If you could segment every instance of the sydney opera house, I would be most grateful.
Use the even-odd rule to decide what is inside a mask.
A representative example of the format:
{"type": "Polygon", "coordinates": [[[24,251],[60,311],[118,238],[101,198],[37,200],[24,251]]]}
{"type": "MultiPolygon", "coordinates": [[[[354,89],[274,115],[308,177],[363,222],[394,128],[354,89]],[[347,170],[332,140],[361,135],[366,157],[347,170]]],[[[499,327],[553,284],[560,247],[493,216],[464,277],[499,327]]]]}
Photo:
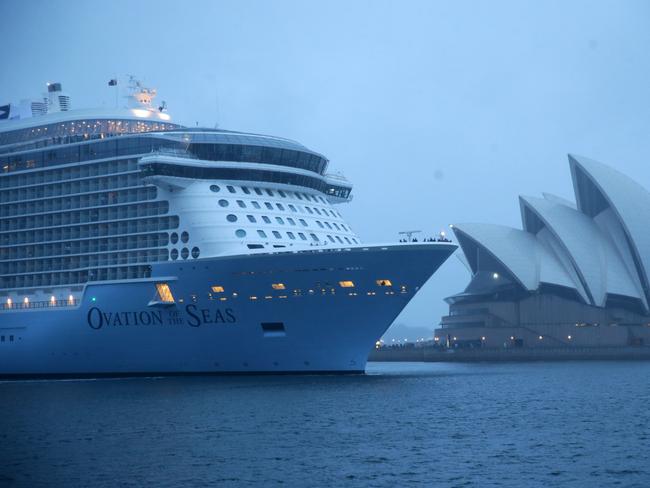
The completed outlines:
{"type": "Polygon", "coordinates": [[[650,192],[629,177],[606,165],[586,158],[570,155],[569,161],[576,203],[545,193],[542,198],[519,196],[522,229],[490,224],[456,224],[453,229],[471,274],[471,281],[464,291],[448,298],[449,315],[442,318],[441,325],[435,332],[435,340],[451,347],[575,347],[650,345],[650,192]]]}

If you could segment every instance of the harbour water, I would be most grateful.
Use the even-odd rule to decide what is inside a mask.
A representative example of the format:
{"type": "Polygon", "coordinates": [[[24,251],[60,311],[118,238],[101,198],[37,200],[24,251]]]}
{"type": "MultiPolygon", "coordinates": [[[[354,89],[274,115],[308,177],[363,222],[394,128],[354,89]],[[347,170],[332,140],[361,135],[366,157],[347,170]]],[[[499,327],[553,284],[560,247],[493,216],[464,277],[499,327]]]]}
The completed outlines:
{"type": "Polygon", "coordinates": [[[190,377],[8,382],[0,383],[0,486],[157,486],[305,486],[429,486],[448,487],[597,486],[650,487],[650,362],[608,362],[469,364],[415,363],[369,363],[367,375],[343,376],[190,377]]]}

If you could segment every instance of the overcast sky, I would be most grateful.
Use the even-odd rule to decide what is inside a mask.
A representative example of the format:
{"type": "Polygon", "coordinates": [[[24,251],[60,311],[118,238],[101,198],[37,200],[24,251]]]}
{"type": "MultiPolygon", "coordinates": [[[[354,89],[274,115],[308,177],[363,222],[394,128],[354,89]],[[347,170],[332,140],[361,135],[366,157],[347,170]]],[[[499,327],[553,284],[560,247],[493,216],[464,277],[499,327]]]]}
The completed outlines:
{"type": "MultiPolygon", "coordinates": [[[[520,227],[517,194],[537,195],[546,191],[573,198],[566,154],[572,152],[609,163],[650,188],[650,109],[650,2],[644,1],[363,1],[64,1],[0,1],[3,30],[0,46],[0,104],[40,95],[47,81],[60,81],[77,108],[115,104],[107,80],[133,73],[155,88],[177,122],[272,134],[295,139],[330,158],[330,171],[340,171],[354,183],[354,201],[338,208],[365,241],[396,241],[400,230],[421,229],[431,235],[456,222],[491,222],[520,227]]],[[[433,326],[448,309],[442,299],[464,288],[470,276],[454,257],[449,260],[396,321],[411,326],[433,326]]]]}

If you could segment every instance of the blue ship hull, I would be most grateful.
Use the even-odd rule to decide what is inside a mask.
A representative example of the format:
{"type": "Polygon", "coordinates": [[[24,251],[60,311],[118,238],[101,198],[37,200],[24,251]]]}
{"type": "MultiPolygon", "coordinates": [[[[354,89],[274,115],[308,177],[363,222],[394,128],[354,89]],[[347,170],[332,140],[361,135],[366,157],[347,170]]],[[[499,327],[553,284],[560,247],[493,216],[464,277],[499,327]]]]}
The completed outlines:
{"type": "Polygon", "coordinates": [[[419,289],[454,251],[456,245],[437,243],[242,255],[152,265],[152,278],[134,281],[108,282],[86,285],[82,299],[74,306],[0,311],[0,334],[13,339],[0,344],[0,377],[137,375],[220,373],[351,373],[364,371],[369,351],[419,289]],[[173,304],[157,302],[155,284],[168,283],[175,299],[173,304]],[[353,281],[354,287],[342,287],[340,281],[353,281]],[[223,287],[224,292],[212,292],[213,285],[223,287]],[[377,280],[391,280],[388,287],[377,280]],[[272,289],[281,282],[285,289],[272,289]]]}

